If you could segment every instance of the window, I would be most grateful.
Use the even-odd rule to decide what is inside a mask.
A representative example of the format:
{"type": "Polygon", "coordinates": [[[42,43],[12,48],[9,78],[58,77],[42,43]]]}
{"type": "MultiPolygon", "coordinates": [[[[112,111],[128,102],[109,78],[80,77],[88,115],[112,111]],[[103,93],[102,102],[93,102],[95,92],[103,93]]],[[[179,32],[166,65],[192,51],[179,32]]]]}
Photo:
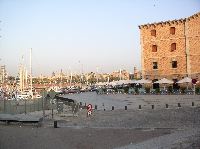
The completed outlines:
{"type": "Polygon", "coordinates": [[[175,51],[176,49],[176,43],[172,43],[171,46],[171,52],[175,51]]]}
{"type": "Polygon", "coordinates": [[[172,61],[172,68],[177,68],[177,61],[172,61]]]}
{"type": "Polygon", "coordinates": [[[154,29],[152,30],[151,31],[151,36],[157,37],[156,36],[156,30],[154,29]]]}
{"type": "Polygon", "coordinates": [[[152,45],[152,52],[157,52],[157,45],[152,45]]]}
{"type": "Polygon", "coordinates": [[[157,62],[153,62],[153,69],[158,69],[158,66],[157,62]]]}
{"type": "Polygon", "coordinates": [[[171,27],[170,30],[170,34],[173,35],[175,34],[175,27],[171,27]]]}

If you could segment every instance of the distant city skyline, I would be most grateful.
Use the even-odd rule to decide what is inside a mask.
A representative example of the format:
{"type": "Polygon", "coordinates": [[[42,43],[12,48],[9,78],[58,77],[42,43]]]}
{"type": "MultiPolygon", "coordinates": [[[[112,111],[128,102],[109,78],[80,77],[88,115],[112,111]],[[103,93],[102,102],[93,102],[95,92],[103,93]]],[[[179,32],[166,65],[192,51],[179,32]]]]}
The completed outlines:
{"type": "Polygon", "coordinates": [[[89,0],[78,0],[74,1],[66,0],[59,0],[55,1],[51,0],[26,0],[0,0],[0,65],[5,65],[9,75],[17,75],[22,56],[24,57],[24,63],[29,71],[29,52],[32,47],[32,65],[33,75],[37,76],[41,74],[46,75],[50,75],[54,72],[62,70],[65,73],[70,71],[77,72],[96,72],[98,67],[98,73],[111,72],[121,69],[125,69],[133,73],[134,66],[141,69],[140,38],[138,26],[144,24],[170,20],[185,18],[190,16],[200,11],[200,0],[145,0],[101,0],[97,1],[89,0]]]}

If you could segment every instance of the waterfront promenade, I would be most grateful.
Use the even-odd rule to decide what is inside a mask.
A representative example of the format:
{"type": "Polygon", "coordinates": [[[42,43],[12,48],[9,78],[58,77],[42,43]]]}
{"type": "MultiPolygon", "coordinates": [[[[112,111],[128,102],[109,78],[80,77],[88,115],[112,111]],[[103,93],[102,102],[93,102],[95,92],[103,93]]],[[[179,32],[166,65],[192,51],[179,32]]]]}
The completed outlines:
{"type": "Polygon", "coordinates": [[[97,105],[98,110],[111,110],[113,105],[115,109],[124,109],[126,105],[128,109],[138,109],[139,105],[141,105],[141,108],[147,109],[151,109],[152,107],[150,106],[154,105],[154,108],[158,109],[162,109],[166,107],[166,104],[168,104],[168,108],[178,108],[178,104],[179,102],[181,106],[190,107],[192,106],[192,102],[194,102],[194,106],[200,106],[200,95],[140,95],[120,94],[105,94],[99,95],[94,92],[90,92],[86,93],[76,94],[72,94],[62,95],[65,97],[76,100],[79,104],[80,102],[84,105],[85,104],[92,104],[93,106],[97,105]]]}

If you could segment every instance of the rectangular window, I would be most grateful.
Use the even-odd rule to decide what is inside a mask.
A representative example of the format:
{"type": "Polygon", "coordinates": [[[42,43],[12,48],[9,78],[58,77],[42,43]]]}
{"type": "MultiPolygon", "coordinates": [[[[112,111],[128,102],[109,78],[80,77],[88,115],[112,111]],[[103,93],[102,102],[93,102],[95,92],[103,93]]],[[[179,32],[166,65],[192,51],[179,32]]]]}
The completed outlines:
{"type": "Polygon", "coordinates": [[[172,61],[172,68],[177,68],[177,61],[172,61]]]}
{"type": "Polygon", "coordinates": [[[175,34],[175,27],[170,27],[170,34],[173,35],[175,34]]]}
{"type": "Polygon", "coordinates": [[[158,69],[158,66],[157,62],[153,62],[153,69],[158,69]]]}
{"type": "Polygon", "coordinates": [[[151,36],[152,36],[156,37],[156,30],[154,29],[155,30],[151,30],[151,36]]]}
{"type": "Polygon", "coordinates": [[[152,52],[157,52],[157,45],[152,45],[152,52]]]}
{"type": "Polygon", "coordinates": [[[171,52],[175,51],[176,49],[176,43],[172,43],[171,46],[171,52]]]}

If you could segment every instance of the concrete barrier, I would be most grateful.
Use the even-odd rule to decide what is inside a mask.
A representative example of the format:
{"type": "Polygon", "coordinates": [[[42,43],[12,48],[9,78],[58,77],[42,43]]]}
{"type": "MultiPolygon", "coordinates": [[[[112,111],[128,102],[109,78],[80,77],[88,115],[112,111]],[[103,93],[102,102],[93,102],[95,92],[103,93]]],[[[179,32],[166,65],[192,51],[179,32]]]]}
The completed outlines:
{"type": "Polygon", "coordinates": [[[38,124],[39,127],[41,122],[42,122],[43,118],[40,116],[29,115],[19,114],[14,115],[12,114],[0,114],[0,121],[5,122],[7,123],[5,124],[10,124],[12,122],[28,123],[33,123],[38,124]]]}

